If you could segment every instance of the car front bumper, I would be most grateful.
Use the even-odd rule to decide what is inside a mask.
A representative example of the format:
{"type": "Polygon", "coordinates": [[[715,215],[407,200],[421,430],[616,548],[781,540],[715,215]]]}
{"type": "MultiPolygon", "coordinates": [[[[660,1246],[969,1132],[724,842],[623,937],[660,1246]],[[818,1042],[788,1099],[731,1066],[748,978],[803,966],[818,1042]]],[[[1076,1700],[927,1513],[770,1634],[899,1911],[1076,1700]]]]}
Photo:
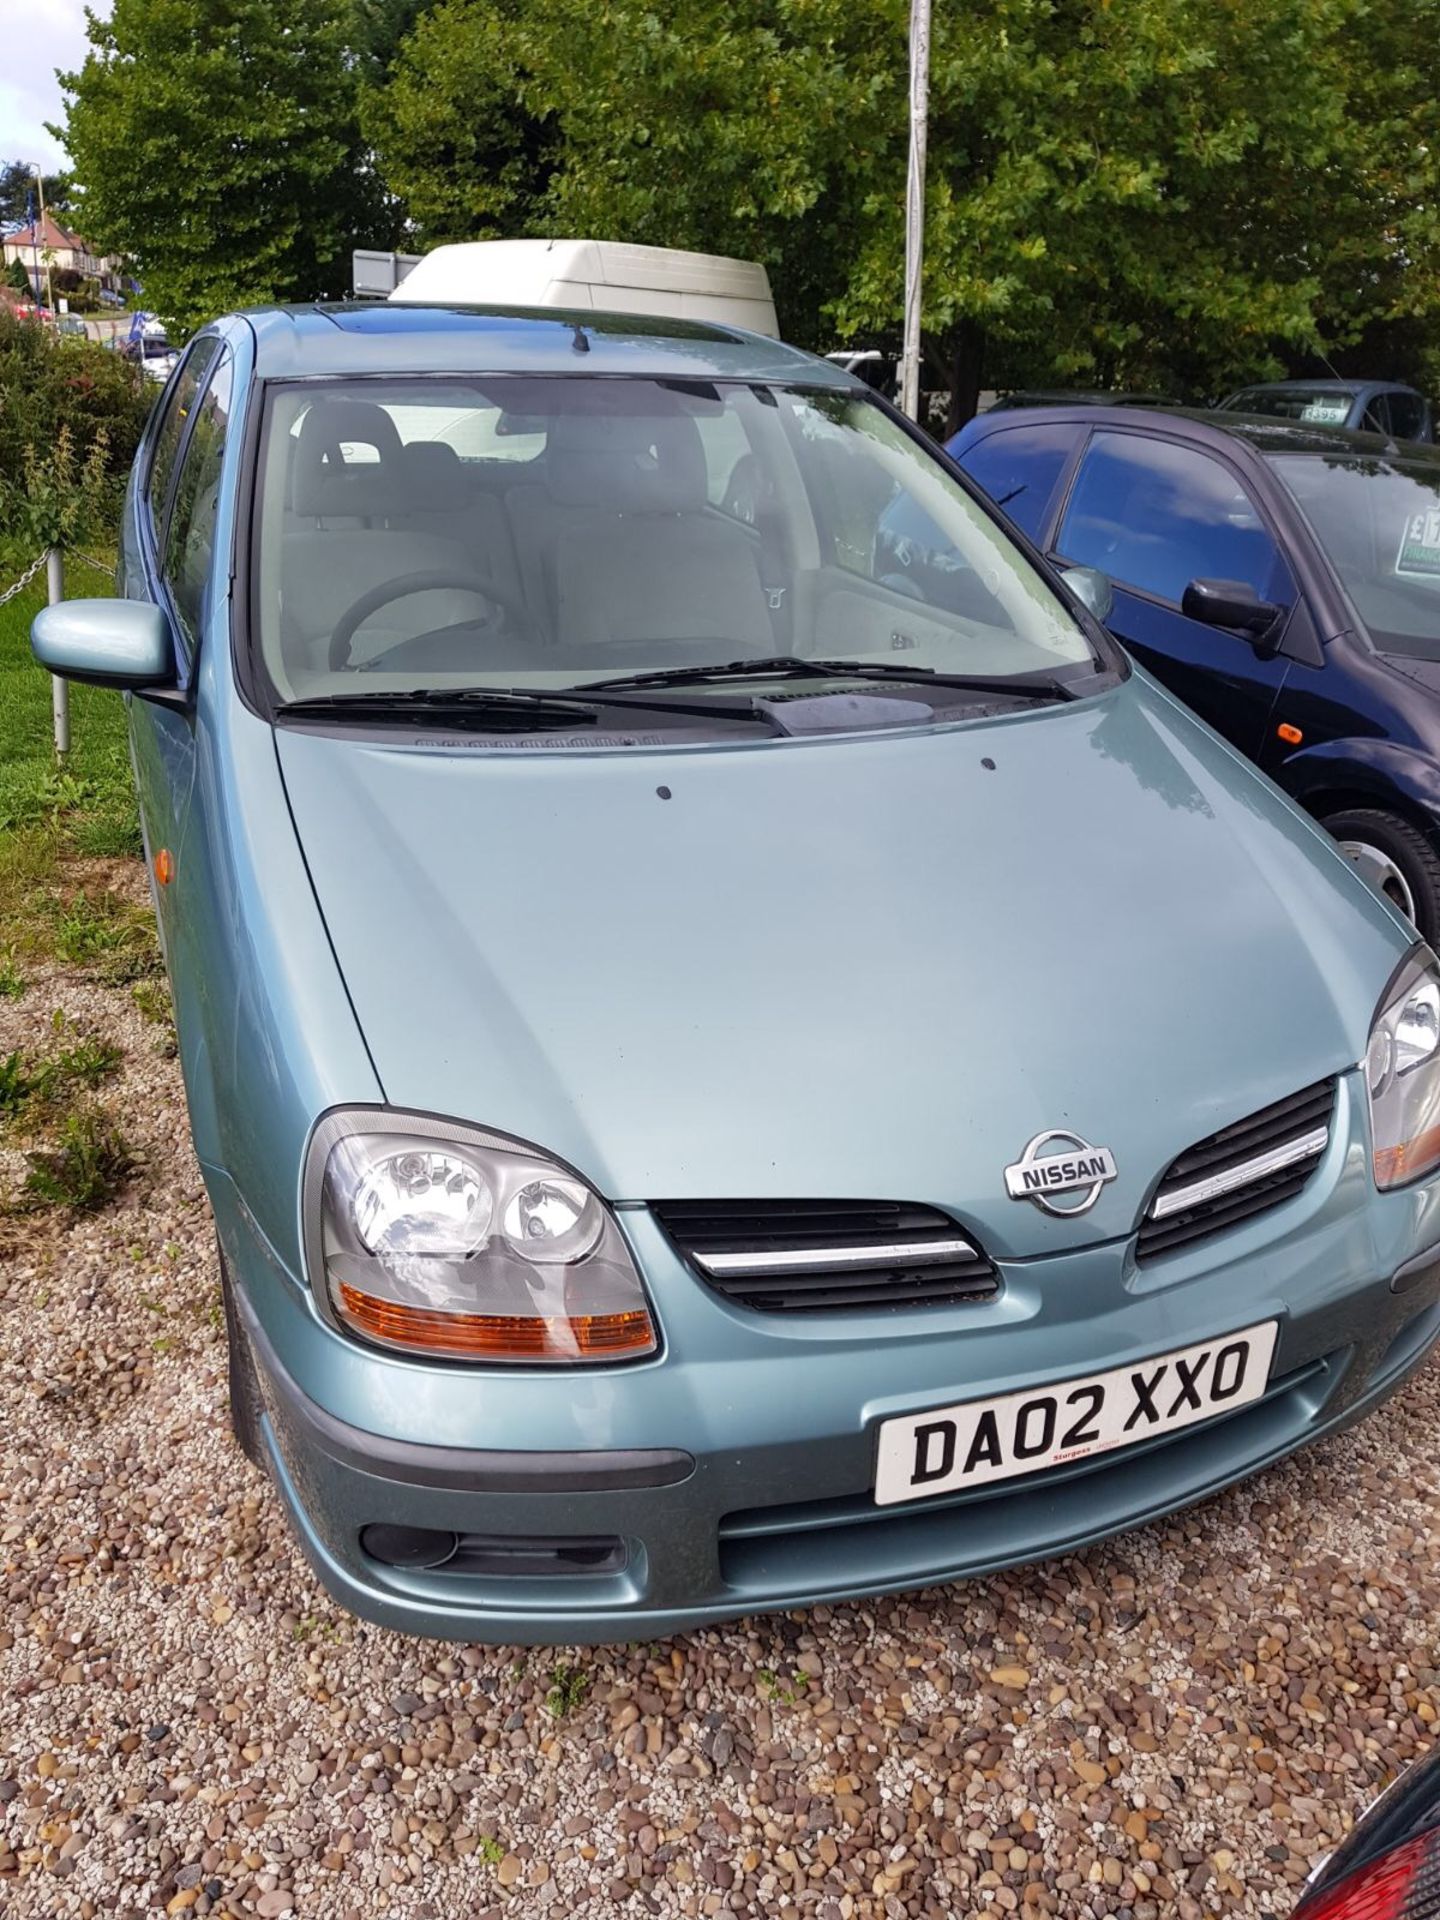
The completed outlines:
{"type": "Polygon", "coordinates": [[[1358,1128],[1340,1127],[1310,1187],[1276,1212],[1142,1269],[1128,1240],[1001,1267],[1001,1295],[981,1305],[882,1315],[759,1316],[732,1308],[689,1273],[643,1208],[622,1215],[659,1312],[665,1346],[652,1362],[552,1372],[465,1369],[365,1350],[327,1327],[307,1291],[272,1257],[223,1179],[211,1182],[245,1336],[260,1381],[267,1460],[309,1557],[329,1590],[359,1616],[415,1634],[499,1643],[615,1642],[675,1632],[729,1617],[943,1583],[1079,1547],[1202,1498],[1371,1410],[1419,1363],[1440,1331],[1440,1183],[1387,1196],[1373,1192],[1358,1128]],[[956,1495],[877,1508],[872,1497],[877,1429],[889,1417],[1073,1377],[1206,1340],[1273,1316],[1280,1328],[1263,1399],[1161,1439],[956,1495]],[[432,1528],[480,1544],[453,1567],[425,1571],[383,1563],[361,1545],[367,1528],[432,1528]]]}

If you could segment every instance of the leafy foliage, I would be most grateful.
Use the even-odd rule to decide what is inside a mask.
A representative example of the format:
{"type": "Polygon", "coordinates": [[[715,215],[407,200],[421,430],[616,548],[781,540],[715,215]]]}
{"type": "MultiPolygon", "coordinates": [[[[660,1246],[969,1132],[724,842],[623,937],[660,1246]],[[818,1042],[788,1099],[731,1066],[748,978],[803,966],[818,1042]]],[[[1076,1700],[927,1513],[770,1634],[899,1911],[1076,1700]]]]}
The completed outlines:
{"type": "Polygon", "coordinates": [[[0,534],[16,532],[11,516],[23,517],[35,488],[44,492],[43,470],[53,470],[62,433],[68,435],[66,458],[73,483],[91,471],[90,487],[101,471],[118,481],[131,462],[152,398],[138,369],[96,343],[65,334],[0,309],[0,534]]]}
{"type": "MultiPolygon", "coordinates": [[[[1440,313],[1440,144],[1433,139],[1433,59],[1440,0],[1273,0],[1259,8],[1212,0],[982,0],[934,12],[925,309],[933,378],[963,399],[981,380],[1161,387],[1191,398],[1387,328],[1419,349],[1440,313]]],[[[786,334],[804,344],[897,340],[903,305],[903,208],[908,128],[905,0],[607,0],[444,0],[423,14],[364,107],[366,131],[425,242],[526,232],[584,234],[742,254],[769,266],[786,334]]]]}
{"type": "Polygon", "coordinates": [[[334,295],[349,286],[350,248],[373,238],[383,199],[360,146],[355,111],[356,74],[347,44],[345,11],[314,0],[138,0],[117,0],[110,17],[87,16],[92,50],[79,71],[61,77],[71,96],[63,136],[84,191],[85,224],[92,242],[133,259],[155,309],[182,328],[192,328],[220,311],[259,302],[334,295]]]}
{"type": "Polygon", "coordinates": [[[106,1109],[96,1104],[69,1114],[59,1129],[54,1147],[27,1152],[28,1171],[22,1187],[22,1203],[34,1207],[61,1207],[78,1212],[94,1212],[111,1201],[136,1163],[118,1125],[106,1109]]]}
{"type": "MultiPolygon", "coordinates": [[[[0,228],[29,223],[32,202],[38,215],[38,198],[35,192],[35,173],[31,163],[23,159],[0,160],[0,228]]],[[[71,182],[69,176],[45,174],[42,182],[46,211],[63,217],[69,207],[71,182]]]]}

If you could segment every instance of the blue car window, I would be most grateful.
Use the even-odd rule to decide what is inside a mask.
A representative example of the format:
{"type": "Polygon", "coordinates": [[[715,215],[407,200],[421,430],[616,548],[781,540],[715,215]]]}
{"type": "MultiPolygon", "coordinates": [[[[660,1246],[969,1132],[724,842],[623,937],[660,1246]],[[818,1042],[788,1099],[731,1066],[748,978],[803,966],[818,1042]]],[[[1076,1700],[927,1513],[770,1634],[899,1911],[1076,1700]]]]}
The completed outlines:
{"type": "Polygon", "coordinates": [[[208,387],[193,414],[193,424],[175,486],[166,538],[163,569],[176,615],[192,647],[198,638],[206,585],[210,576],[219,483],[232,394],[233,370],[228,349],[221,354],[208,387]]]}
{"type": "Polygon", "coordinates": [[[1054,491],[1080,430],[1071,424],[1038,424],[1001,430],[977,440],[973,445],[955,454],[961,466],[1031,539],[1039,540],[1054,491]]]}
{"type": "Polygon", "coordinates": [[[1288,603],[1293,595],[1284,561],[1248,494],[1227,466],[1203,452],[1165,440],[1127,433],[1097,433],[1084,455],[1060,531],[1057,548],[1069,563],[1097,567],[1117,583],[1179,606],[1187,584],[1198,577],[1247,582],[1260,598],[1288,603]]]}
{"type": "Polygon", "coordinates": [[[146,493],[154,527],[157,547],[163,542],[165,511],[176,459],[196,396],[208,373],[219,344],[212,338],[197,343],[187,355],[162,398],[160,416],[147,478],[146,493]]]}

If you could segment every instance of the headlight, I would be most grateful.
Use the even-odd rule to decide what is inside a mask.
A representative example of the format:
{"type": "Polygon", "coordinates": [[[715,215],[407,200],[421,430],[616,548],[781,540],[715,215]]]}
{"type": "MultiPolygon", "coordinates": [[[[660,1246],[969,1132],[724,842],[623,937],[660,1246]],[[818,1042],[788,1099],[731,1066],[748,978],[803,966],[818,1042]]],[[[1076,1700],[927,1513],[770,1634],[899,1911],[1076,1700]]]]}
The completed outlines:
{"type": "Polygon", "coordinates": [[[476,1360],[545,1363],[635,1358],[655,1351],[657,1343],[643,1288],[618,1225],[598,1194],[568,1169],[503,1136],[425,1117],[360,1110],[327,1115],[312,1138],[305,1180],[304,1217],[312,1283],[331,1323],[387,1348],[476,1360]]]}
{"type": "Polygon", "coordinates": [[[1420,948],[1407,959],[1389,984],[1373,1025],[1365,1062],[1370,1111],[1375,1182],[1381,1189],[1404,1185],[1440,1166],[1440,969],[1429,951],[1420,948]]]}

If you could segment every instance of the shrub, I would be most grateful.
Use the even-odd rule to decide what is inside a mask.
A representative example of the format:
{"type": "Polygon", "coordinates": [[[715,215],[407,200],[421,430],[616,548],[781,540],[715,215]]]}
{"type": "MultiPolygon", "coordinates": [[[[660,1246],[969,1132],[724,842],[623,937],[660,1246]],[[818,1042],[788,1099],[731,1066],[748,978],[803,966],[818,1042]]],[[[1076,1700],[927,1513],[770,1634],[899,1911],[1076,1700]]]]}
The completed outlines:
{"type": "MultiPolygon", "coordinates": [[[[94,458],[93,450],[100,444],[106,474],[117,484],[128,469],[148,413],[152,395],[139,368],[107,348],[0,308],[0,491],[9,502],[24,496],[27,470],[50,458],[64,428],[68,429],[72,459],[81,470],[94,458]]],[[[0,533],[12,532],[5,506],[0,508],[0,533]]]]}

